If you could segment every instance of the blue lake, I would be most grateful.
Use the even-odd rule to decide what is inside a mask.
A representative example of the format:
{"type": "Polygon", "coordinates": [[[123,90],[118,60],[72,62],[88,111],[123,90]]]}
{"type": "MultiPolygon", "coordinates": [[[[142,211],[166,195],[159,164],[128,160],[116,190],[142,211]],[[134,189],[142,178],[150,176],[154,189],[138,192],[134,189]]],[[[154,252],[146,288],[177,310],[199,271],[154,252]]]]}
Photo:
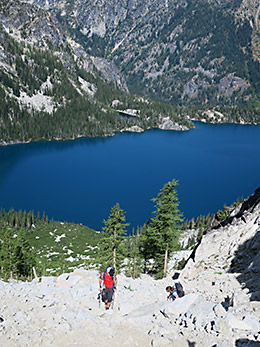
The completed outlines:
{"type": "Polygon", "coordinates": [[[84,138],[73,141],[57,142],[44,142],[0,147],[0,207],[9,209],[45,212],[49,219],[81,223],[98,230],[102,228],[104,219],[108,218],[112,207],[118,202],[120,206],[126,213],[126,221],[130,223],[129,230],[139,225],[143,225],[153,214],[155,207],[151,199],[156,197],[163,185],[174,178],[180,182],[177,189],[181,210],[187,220],[202,214],[215,213],[225,204],[230,204],[241,196],[248,197],[260,184],[260,126],[222,124],[214,125],[196,123],[196,128],[187,132],[152,130],[140,134],[132,133],[124,133],[108,138],[84,138]]]}

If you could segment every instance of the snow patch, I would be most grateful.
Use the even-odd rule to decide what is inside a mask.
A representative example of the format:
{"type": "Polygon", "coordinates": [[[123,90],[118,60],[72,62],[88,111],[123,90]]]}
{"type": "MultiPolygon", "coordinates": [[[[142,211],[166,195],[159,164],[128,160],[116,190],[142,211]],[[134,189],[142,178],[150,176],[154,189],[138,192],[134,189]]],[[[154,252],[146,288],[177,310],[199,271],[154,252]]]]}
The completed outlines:
{"type": "Polygon", "coordinates": [[[65,259],[68,261],[73,262],[74,260],[74,259],[71,255],[70,257],[65,259]]]}
{"type": "Polygon", "coordinates": [[[53,241],[57,242],[60,242],[61,238],[67,237],[65,236],[67,235],[64,234],[56,236],[55,240],[53,241]]]}
{"type": "Polygon", "coordinates": [[[48,258],[54,255],[58,255],[61,253],[57,252],[53,252],[46,255],[47,259],[48,258]]]}

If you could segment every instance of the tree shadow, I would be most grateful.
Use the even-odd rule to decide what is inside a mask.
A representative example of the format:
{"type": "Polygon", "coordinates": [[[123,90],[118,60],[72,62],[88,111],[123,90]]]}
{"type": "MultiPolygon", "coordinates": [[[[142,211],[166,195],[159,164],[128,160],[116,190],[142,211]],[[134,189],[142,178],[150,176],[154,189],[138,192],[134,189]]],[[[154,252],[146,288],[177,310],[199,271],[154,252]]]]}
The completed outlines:
{"type": "MultiPolygon", "coordinates": [[[[254,221],[256,232],[252,238],[240,245],[236,252],[229,268],[229,272],[238,274],[237,279],[240,283],[243,288],[248,288],[251,295],[250,297],[250,301],[260,301],[260,214],[259,212],[254,221]]],[[[226,219],[222,225],[226,225],[231,223],[235,218],[239,218],[246,223],[246,214],[255,212],[258,207],[259,210],[260,198],[260,188],[258,188],[253,195],[246,200],[240,205],[238,210],[233,213],[226,219]]]]}

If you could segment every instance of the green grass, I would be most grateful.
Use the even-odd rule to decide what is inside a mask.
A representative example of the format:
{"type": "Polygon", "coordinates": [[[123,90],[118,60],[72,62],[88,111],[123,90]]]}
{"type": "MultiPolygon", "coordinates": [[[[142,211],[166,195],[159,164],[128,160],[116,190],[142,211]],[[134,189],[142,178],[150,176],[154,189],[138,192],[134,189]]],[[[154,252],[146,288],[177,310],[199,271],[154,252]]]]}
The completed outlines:
{"type": "Polygon", "coordinates": [[[37,267],[36,271],[41,275],[46,275],[51,274],[56,275],[65,272],[71,271],[76,267],[82,266],[86,268],[93,267],[96,249],[97,244],[100,238],[100,234],[89,228],[83,225],[53,221],[47,223],[39,220],[34,227],[33,225],[27,232],[27,237],[30,243],[33,247],[37,255],[37,267]]]}

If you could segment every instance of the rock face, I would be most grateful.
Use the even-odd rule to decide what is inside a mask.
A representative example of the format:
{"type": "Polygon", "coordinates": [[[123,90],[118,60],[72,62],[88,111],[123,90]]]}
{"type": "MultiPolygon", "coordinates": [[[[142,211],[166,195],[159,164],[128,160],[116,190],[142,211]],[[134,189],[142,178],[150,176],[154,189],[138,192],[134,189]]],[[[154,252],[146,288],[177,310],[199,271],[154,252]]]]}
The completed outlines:
{"type": "Polygon", "coordinates": [[[133,126],[130,128],[123,129],[123,131],[132,132],[140,133],[145,131],[141,128],[142,127],[137,126],[133,126]]]}
{"type": "MultiPolygon", "coordinates": [[[[259,289],[260,281],[260,270],[259,266],[260,248],[260,188],[258,188],[253,196],[252,196],[232,211],[227,219],[220,223],[215,225],[203,238],[195,253],[194,259],[189,260],[182,274],[182,278],[191,280],[195,276],[198,283],[202,280],[201,276],[205,276],[206,282],[211,282],[210,278],[216,274],[223,275],[231,278],[235,277],[250,294],[253,298],[259,289]]],[[[227,290],[221,290],[223,296],[230,295],[232,291],[230,292],[231,288],[227,288],[228,280],[225,285],[227,290]]],[[[218,286],[215,281],[214,285],[218,286]]]]}
{"type": "Polygon", "coordinates": [[[61,21],[69,27],[76,39],[83,43],[88,53],[95,56],[106,57],[114,62],[123,73],[129,86],[134,91],[142,91],[161,100],[176,102],[183,102],[187,101],[195,103],[197,99],[204,103],[214,100],[217,104],[220,97],[230,101],[232,95],[242,99],[250,96],[254,87],[251,82],[255,75],[259,76],[260,47],[259,32],[259,2],[254,0],[233,1],[229,0],[223,1],[201,0],[190,2],[183,0],[133,0],[129,1],[121,0],[100,0],[96,1],[78,0],[64,1],[28,0],[26,1],[56,13],[61,21]],[[251,48],[246,48],[249,43],[251,48]]]}
{"type": "MultiPolygon", "coordinates": [[[[260,293],[259,289],[260,285],[260,269],[259,265],[260,251],[260,188],[258,188],[253,196],[234,209],[226,220],[215,226],[203,237],[201,242],[192,258],[190,258],[180,277],[187,290],[194,291],[201,294],[208,301],[219,303],[226,309],[225,313],[221,307],[222,313],[214,311],[221,320],[217,319],[214,324],[222,324],[222,328],[230,331],[229,337],[238,337],[239,333],[244,338],[254,341],[254,334],[258,335],[257,340],[259,342],[260,325],[259,327],[260,307],[260,293]],[[252,324],[251,315],[255,315],[253,320],[257,327],[252,324]],[[246,321],[251,322],[250,328],[246,325],[246,321]]],[[[216,310],[220,310],[220,304],[216,310]]]]}
{"type": "MultiPolygon", "coordinates": [[[[3,0],[0,9],[0,21],[5,31],[9,34],[16,40],[26,45],[30,45],[43,50],[58,49],[60,49],[59,53],[55,52],[64,64],[67,69],[73,71],[75,62],[80,62],[85,71],[93,72],[94,67],[98,70],[106,81],[112,82],[118,87],[123,90],[128,90],[124,79],[113,63],[103,58],[96,58],[88,55],[82,47],[72,39],[68,32],[60,24],[55,17],[48,11],[42,10],[30,4],[16,0],[7,1],[3,0]],[[72,61],[67,51],[73,51],[74,62],[72,61]]],[[[15,57],[12,57],[9,50],[2,42],[3,40],[1,31],[0,44],[2,48],[2,53],[0,59],[0,65],[7,71],[13,72],[12,70],[15,57]]],[[[26,51],[22,53],[26,55],[26,51]]]]}
{"type": "Polygon", "coordinates": [[[98,273],[94,270],[76,270],[72,273],[62,275],[57,278],[51,277],[42,277],[40,282],[35,278],[32,283],[13,282],[7,283],[0,281],[1,296],[0,301],[0,346],[102,346],[105,340],[114,346],[200,346],[205,347],[260,346],[260,302],[259,291],[260,279],[259,275],[260,243],[260,188],[253,196],[232,211],[228,219],[213,227],[204,237],[178,279],[183,284],[186,295],[172,302],[166,301],[165,286],[174,284],[171,276],[157,281],[146,275],[134,280],[123,275],[118,275],[118,284],[113,309],[104,312],[103,302],[99,305],[97,298],[98,290],[98,273]]]}
{"type": "Polygon", "coordinates": [[[184,126],[177,124],[173,123],[173,121],[168,118],[170,117],[164,117],[162,120],[161,124],[159,126],[160,129],[165,130],[178,130],[176,131],[185,130],[190,130],[185,126],[184,126]]]}

